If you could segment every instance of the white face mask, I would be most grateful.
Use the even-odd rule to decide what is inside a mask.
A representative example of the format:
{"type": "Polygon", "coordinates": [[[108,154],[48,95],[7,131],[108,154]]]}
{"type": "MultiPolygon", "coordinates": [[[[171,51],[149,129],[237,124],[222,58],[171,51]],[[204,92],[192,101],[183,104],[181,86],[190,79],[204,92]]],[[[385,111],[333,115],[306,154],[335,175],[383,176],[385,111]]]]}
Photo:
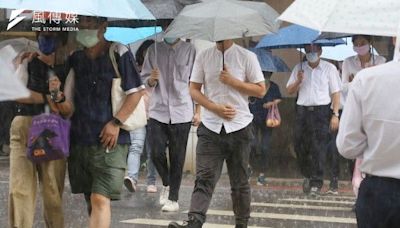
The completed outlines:
{"type": "Polygon", "coordinates": [[[173,44],[179,39],[175,38],[166,38],[165,36],[164,41],[168,44],[173,44]]]}
{"type": "Polygon", "coordinates": [[[77,32],[76,40],[80,43],[87,48],[90,48],[94,46],[99,42],[99,38],[97,37],[98,31],[97,29],[84,29],[77,32]]]}
{"type": "Polygon", "coordinates": [[[318,53],[316,52],[309,52],[311,53],[306,53],[306,58],[308,62],[312,63],[316,63],[319,59],[318,53]]]}

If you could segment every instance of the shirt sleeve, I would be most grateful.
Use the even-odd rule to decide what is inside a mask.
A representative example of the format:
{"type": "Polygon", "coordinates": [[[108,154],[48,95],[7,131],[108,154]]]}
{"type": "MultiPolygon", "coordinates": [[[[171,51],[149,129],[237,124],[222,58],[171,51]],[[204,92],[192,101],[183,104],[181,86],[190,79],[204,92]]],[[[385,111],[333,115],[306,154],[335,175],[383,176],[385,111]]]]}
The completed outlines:
{"type": "Polygon", "coordinates": [[[145,88],[142,82],[135,63],[133,54],[132,53],[127,47],[123,46],[120,46],[122,54],[119,59],[118,66],[121,76],[121,86],[127,95],[137,92],[145,88]]]}
{"type": "MultiPolygon", "coordinates": [[[[299,64],[297,65],[296,65],[292,71],[292,72],[288,81],[286,87],[287,88],[294,83],[297,79],[297,74],[299,70],[300,65],[299,64]]],[[[301,64],[303,63],[299,63],[301,64]]]]}
{"type": "Polygon", "coordinates": [[[205,78],[205,74],[203,65],[204,53],[199,55],[198,55],[194,62],[192,71],[190,81],[196,83],[204,84],[205,78]]]}
{"type": "Polygon", "coordinates": [[[350,69],[350,59],[348,58],[344,60],[342,67],[342,74],[341,78],[342,84],[342,89],[343,93],[347,94],[350,82],[349,83],[350,69]]]}
{"type": "Polygon", "coordinates": [[[341,91],[342,89],[341,81],[338,70],[337,71],[336,67],[332,66],[329,73],[329,86],[330,94],[336,93],[341,91]]]}
{"type": "Polygon", "coordinates": [[[151,72],[155,67],[154,60],[155,62],[155,44],[153,44],[148,48],[143,64],[141,74],[141,78],[144,83],[147,86],[145,87],[149,87],[148,82],[151,72]]]}
{"type": "Polygon", "coordinates": [[[274,99],[273,97],[274,100],[278,99],[282,99],[282,96],[278,85],[274,83],[275,85],[274,99]]]}
{"type": "Polygon", "coordinates": [[[347,100],[340,121],[339,130],[336,141],[339,153],[344,157],[349,159],[353,159],[361,156],[367,147],[367,136],[363,128],[362,120],[363,118],[362,107],[360,99],[362,93],[361,82],[360,80],[356,80],[352,82],[353,84],[349,91],[347,100]]]}
{"type": "Polygon", "coordinates": [[[249,53],[248,56],[248,63],[246,69],[246,77],[249,82],[254,83],[259,83],[265,81],[260,65],[258,60],[256,54],[252,53],[249,53]]]}

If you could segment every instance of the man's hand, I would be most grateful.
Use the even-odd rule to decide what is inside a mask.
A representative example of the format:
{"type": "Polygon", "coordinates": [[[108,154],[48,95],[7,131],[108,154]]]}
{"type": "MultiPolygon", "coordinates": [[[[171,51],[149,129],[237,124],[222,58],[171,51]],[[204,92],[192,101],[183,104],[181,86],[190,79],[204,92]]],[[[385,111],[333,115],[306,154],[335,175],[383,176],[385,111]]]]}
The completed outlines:
{"type": "Polygon", "coordinates": [[[235,81],[236,80],[231,74],[227,68],[227,67],[225,64],[222,72],[221,70],[220,77],[220,81],[225,84],[228,85],[232,85],[235,81]]]}
{"type": "Polygon", "coordinates": [[[148,82],[151,87],[155,86],[158,82],[159,81],[160,73],[158,69],[159,68],[156,68],[152,70],[150,76],[149,80],[148,82]]]}
{"type": "Polygon", "coordinates": [[[20,56],[17,61],[17,65],[21,64],[25,59],[28,59],[28,62],[31,62],[33,58],[38,56],[38,53],[36,52],[26,52],[21,55],[20,56]]]}
{"type": "Polygon", "coordinates": [[[197,125],[198,127],[201,121],[201,118],[199,113],[195,113],[193,118],[192,121],[192,125],[197,127],[197,125]]]}
{"type": "Polygon", "coordinates": [[[297,83],[301,84],[300,83],[304,80],[304,72],[305,71],[301,70],[299,72],[298,70],[297,77],[297,83]]]}
{"type": "Polygon", "coordinates": [[[225,104],[217,104],[215,110],[214,108],[214,113],[215,113],[222,118],[226,119],[227,120],[231,120],[235,117],[236,113],[236,110],[231,105],[225,104]]]}
{"type": "Polygon", "coordinates": [[[331,118],[330,124],[330,128],[331,132],[336,132],[338,130],[339,124],[339,118],[337,116],[333,115],[331,118]]]}
{"type": "Polygon", "coordinates": [[[263,108],[268,109],[272,108],[272,106],[276,103],[272,102],[268,102],[263,104],[263,108]]]}
{"type": "Polygon", "coordinates": [[[103,146],[103,147],[107,148],[112,149],[117,145],[117,142],[119,134],[120,128],[111,121],[109,121],[104,127],[101,132],[99,137],[102,139],[100,140],[103,146]]]}

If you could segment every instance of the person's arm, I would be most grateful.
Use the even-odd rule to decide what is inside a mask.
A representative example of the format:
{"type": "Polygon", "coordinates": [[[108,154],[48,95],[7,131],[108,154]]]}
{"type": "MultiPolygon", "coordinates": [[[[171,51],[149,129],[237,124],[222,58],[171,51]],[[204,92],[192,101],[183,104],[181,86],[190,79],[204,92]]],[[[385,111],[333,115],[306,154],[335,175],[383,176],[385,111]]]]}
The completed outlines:
{"type": "Polygon", "coordinates": [[[354,75],[350,73],[350,68],[349,63],[350,65],[350,59],[346,59],[343,63],[342,68],[342,73],[341,77],[342,85],[342,92],[345,94],[349,93],[348,92],[349,86],[354,77],[354,75]]]}
{"type": "Polygon", "coordinates": [[[302,82],[304,78],[304,71],[299,70],[298,72],[295,68],[295,71],[294,69],[290,78],[287,86],[287,90],[290,95],[292,95],[298,92],[300,88],[302,82]]]}
{"type": "Polygon", "coordinates": [[[195,111],[194,116],[192,122],[194,126],[199,126],[199,125],[201,122],[201,106],[199,104],[195,104],[195,111]]]}
{"type": "Polygon", "coordinates": [[[348,96],[342,115],[336,142],[339,153],[344,157],[350,159],[354,159],[361,156],[366,149],[368,144],[367,140],[367,136],[364,130],[363,125],[363,118],[361,103],[360,101],[362,88],[361,90],[360,82],[357,79],[352,86],[349,91],[348,96]]]}
{"type": "Polygon", "coordinates": [[[331,95],[332,99],[332,104],[333,112],[331,118],[330,125],[330,129],[332,132],[336,132],[338,130],[339,124],[339,115],[340,97],[340,92],[336,92],[331,95]]]}
{"type": "MultiPolygon", "coordinates": [[[[49,99],[49,104],[53,106],[62,116],[69,118],[72,116],[73,112],[73,94],[75,83],[75,74],[73,69],[71,69],[68,74],[65,83],[64,88],[64,92],[60,92],[55,100],[49,99]]],[[[59,89],[62,83],[58,80],[52,81],[54,82],[49,81],[49,91],[51,91],[56,88],[59,89]]]]}
{"type": "Polygon", "coordinates": [[[142,80],[146,87],[155,87],[157,84],[159,79],[160,73],[157,67],[154,63],[156,61],[155,58],[155,43],[148,48],[148,49],[147,53],[146,53],[142,68],[141,75],[142,80]]]}

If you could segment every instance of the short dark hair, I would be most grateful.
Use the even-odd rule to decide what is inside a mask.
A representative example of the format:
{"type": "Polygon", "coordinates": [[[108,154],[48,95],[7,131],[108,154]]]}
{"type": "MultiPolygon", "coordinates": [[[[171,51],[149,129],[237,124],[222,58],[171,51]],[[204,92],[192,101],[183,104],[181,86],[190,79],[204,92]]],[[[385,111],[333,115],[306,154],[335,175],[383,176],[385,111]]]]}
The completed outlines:
{"type": "Polygon", "coordinates": [[[372,41],[372,36],[368,35],[356,34],[357,35],[353,35],[352,37],[352,41],[354,44],[354,41],[358,38],[362,38],[366,39],[370,44],[372,41]]]}
{"type": "Polygon", "coordinates": [[[136,61],[139,66],[143,65],[144,61],[144,56],[145,52],[154,42],[154,40],[145,40],[140,46],[136,52],[135,57],[136,61]]]}

